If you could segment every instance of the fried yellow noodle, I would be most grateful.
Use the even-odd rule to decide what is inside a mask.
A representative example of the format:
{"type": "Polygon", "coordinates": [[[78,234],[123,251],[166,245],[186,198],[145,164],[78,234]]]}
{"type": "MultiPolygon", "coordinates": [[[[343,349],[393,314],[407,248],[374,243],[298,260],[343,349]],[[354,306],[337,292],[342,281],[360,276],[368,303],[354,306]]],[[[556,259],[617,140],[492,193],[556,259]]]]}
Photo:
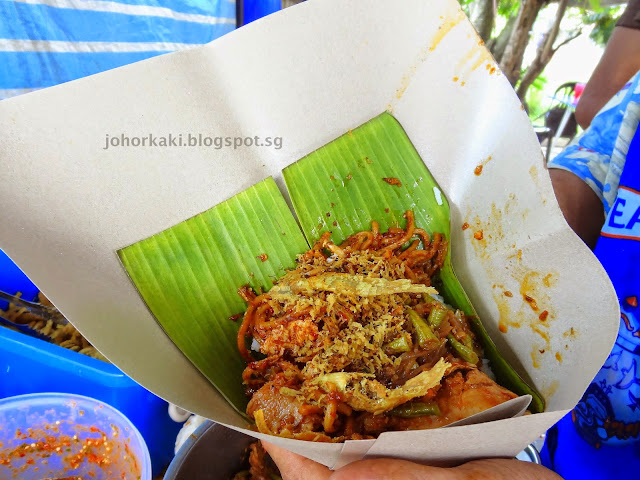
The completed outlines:
{"type": "MultiPolygon", "coordinates": [[[[44,318],[34,313],[29,312],[26,308],[10,303],[5,311],[0,309],[0,315],[13,322],[19,324],[27,325],[35,331],[50,338],[53,343],[67,349],[107,362],[109,361],[85,339],[80,333],[71,323],[61,324],[54,323],[52,320],[44,318]]],[[[38,302],[47,307],[56,308],[40,291],[38,294],[38,302]]],[[[20,299],[20,292],[16,296],[20,299]]]]}
{"type": "Polygon", "coordinates": [[[356,233],[339,245],[332,243],[329,231],[308,251],[297,258],[297,267],[284,275],[269,292],[258,294],[243,286],[238,293],[249,303],[237,336],[239,351],[248,363],[242,380],[249,400],[247,412],[260,432],[303,440],[324,441],[371,438],[385,431],[435,428],[469,416],[516,397],[481,372],[481,349],[463,313],[446,306],[434,298],[433,278],[444,263],[448,246],[446,239],[436,232],[432,239],[426,231],[416,228],[412,211],[406,211],[407,229],[391,228],[383,234],[374,221],[371,230],[356,233]],[[266,358],[256,360],[252,351],[246,347],[254,342],[266,358]]]}

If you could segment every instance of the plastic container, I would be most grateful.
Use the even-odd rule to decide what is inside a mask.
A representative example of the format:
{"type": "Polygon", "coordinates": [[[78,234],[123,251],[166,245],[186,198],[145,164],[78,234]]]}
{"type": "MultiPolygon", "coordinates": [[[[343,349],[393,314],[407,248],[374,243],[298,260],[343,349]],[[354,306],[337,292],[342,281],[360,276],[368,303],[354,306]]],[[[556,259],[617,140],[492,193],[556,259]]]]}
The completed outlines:
{"type": "MultiPolygon", "coordinates": [[[[55,391],[92,397],[113,406],[129,418],[146,440],[150,453],[154,475],[160,474],[167,466],[173,457],[175,438],[182,425],[171,420],[168,414],[168,404],[136,383],[115,366],[0,326],[0,398],[34,393],[55,391]]],[[[13,294],[20,291],[27,300],[34,300],[38,290],[28,277],[0,250],[0,289],[13,294]]],[[[5,309],[6,303],[0,306],[5,309]]]]}
{"type": "Polygon", "coordinates": [[[0,479],[18,478],[24,480],[41,480],[45,478],[64,478],[106,480],[148,480],[152,479],[150,457],[145,443],[139,432],[123,414],[109,405],[87,397],[56,393],[41,393],[8,398],[0,401],[0,479]]]}
{"type": "Polygon", "coordinates": [[[243,469],[243,455],[250,444],[257,439],[230,429],[207,420],[190,435],[177,453],[164,476],[164,480],[227,480],[243,469]]]}

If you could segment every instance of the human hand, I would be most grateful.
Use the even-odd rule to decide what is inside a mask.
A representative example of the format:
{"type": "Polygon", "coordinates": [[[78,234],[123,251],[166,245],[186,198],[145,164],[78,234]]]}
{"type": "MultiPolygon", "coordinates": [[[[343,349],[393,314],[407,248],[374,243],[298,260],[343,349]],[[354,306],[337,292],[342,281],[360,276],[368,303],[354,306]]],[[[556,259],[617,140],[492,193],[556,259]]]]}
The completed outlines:
{"type": "Polygon", "coordinates": [[[375,459],[358,461],[334,471],[318,463],[264,441],[262,445],[277,465],[280,470],[283,480],[420,480],[470,480],[474,479],[491,480],[562,480],[560,476],[539,465],[508,459],[489,459],[472,461],[457,467],[449,468],[430,467],[403,460],[391,459],[375,459]]]}

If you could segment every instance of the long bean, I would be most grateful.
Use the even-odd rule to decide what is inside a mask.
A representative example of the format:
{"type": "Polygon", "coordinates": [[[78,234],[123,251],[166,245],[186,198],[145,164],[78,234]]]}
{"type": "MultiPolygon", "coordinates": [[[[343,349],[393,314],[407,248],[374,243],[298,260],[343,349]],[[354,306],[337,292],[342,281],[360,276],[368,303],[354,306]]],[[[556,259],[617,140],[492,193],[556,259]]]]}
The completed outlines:
{"type": "Polygon", "coordinates": [[[448,311],[442,304],[436,303],[432,308],[427,319],[428,324],[433,328],[437,328],[446,316],[448,311]]]}
{"type": "Polygon", "coordinates": [[[404,335],[386,344],[383,348],[390,353],[400,353],[409,351],[411,347],[410,346],[407,337],[404,335]]]}
{"type": "Polygon", "coordinates": [[[473,349],[468,347],[457,340],[450,333],[447,338],[453,348],[463,360],[473,364],[477,364],[479,360],[478,356],[473,349]]]}
{"type": "Polygon", "coordinates": [[[390,415],[406,418],[411,418],[430,415],[440,415],[441,413],[438,404],[434,401],[429,402],[416,402],[399,406],[390,411],[390,415]]]}
{"type": "Polygon", "coordinates": [[[422,317],[418,313],[411,309],[408,309],[409,316],[418,338],[418,342],[421,347],[426,348],[431,341],[439,341],[439,338],[435,335],[431,329],[422,317]]]}

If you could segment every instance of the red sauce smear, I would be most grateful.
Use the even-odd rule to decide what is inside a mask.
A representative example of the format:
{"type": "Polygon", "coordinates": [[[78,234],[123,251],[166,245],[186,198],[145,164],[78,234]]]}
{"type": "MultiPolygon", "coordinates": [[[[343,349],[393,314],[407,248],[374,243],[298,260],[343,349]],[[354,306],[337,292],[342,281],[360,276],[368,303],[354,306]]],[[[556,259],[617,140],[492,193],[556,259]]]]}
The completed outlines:
{"type": "Polygon", "coordinates": [[[474,173],[476,176],[480,176],[482,172],[483,168],[483,165],[479,165],[474,168],[474,173]]]}
{"type": "Polygon", "coordinates": [[[264,262],[268,260],[268,255],[263,253],[263,254],[260,255],[255,258],[257,258],[264,262]]]}
{"type": "Polygon", "coordinates": [[[466,222],[465,221],[462,225],[462,230],[465,230],[469,228],[471,226],[466,222]]]}
{"type": "Polygon", "coordinates": [[[479,230],[474,233],[474,238],[477,240],[482,240],[483,238],[483,231],[481,230],[479,230]]]}
{"type": "Polygon", "coordinates": [[[384,181],[390,185],[401,187],[402,185],[398,178],[394,177],[384,177],[383,180],[384,181]]]}

